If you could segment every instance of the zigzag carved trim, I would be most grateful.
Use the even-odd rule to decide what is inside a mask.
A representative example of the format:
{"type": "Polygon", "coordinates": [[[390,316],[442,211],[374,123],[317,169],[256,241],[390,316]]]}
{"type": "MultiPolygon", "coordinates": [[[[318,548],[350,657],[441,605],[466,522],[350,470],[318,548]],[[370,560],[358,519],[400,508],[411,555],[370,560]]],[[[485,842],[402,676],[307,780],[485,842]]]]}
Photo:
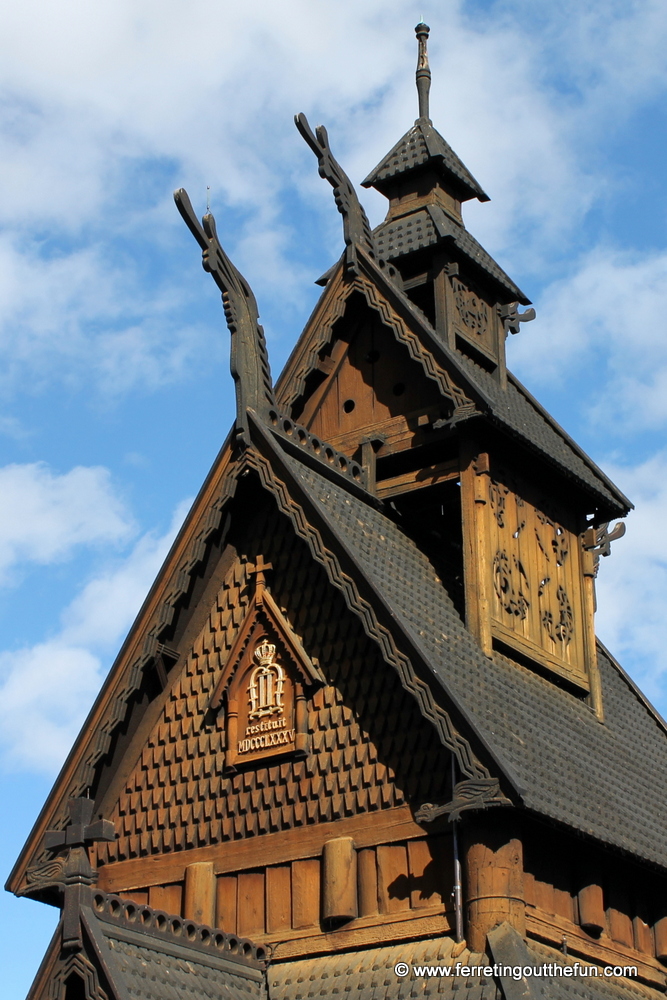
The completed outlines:
{"type": "Polygon", "coordinates": [[[318,531],[309,524],[303,510],[290,496],[285,484],[275,476],[269,462],[254,451],[246,454],[246,461],[258,472],[263,486],[273,494],[281,510],[290,518],[297,534],[306,541],[315,560],[324,566],[331,583],[342,592],[347,605],[361,620],[366,634],[377,642],[386,661],[397,671],[402,687],[415,698],[422,714],[435,728],[443,745],[455,754],[462,772],[470,778],[491,778],[490,772],[476,760],[468,743],[455,729],[448,714],[437,705],[427,684],[417,677],[409,659],[399,651],[389,630],[380,624],[371,605],[362,598],[352,578],[343,571],[337,558],[324,544],[318,531]]]}
{"type": "Polygon", "coordinates": [[[447,371],[438,364],[432,354],[424,348],[418,336],[410,329],[387,301],[382,297],[373,283],[362,274],[358,274],[352,282],[342,285],[340,293],[332,297],[328,306],[319,318],[318,334],[296,372],[289,380],[283,391],[279,393],[279,403],[283,409],[288,410],[305,390],[306,378],[316,364],[318,354],[331,340],[333,325],[343,316],[349,297],[356,291],[363,295],[369,307],[378,313],[383,324],[392,330],[397,341],[406,346],[411,358],[421,364],[426,376],[436,382],[443,396],[451,401],[455,408],[474,407],[474,402],[457,386],[453,383],[447,371]]]}

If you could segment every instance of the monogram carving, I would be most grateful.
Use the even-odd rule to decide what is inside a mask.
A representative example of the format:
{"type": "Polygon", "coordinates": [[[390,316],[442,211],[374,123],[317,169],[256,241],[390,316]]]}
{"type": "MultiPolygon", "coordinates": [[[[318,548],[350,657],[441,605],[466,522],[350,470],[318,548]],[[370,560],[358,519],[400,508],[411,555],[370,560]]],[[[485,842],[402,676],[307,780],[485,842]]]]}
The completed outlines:
{"type": "Polygon", "coordinates": [[[227,663],[211,695],[209,711],[215,714],[223,713],[226,732],[225,767],[234,768],[269,757],[293,753],[305,754],[308,745],[307,692],[324,682],[321,673],[312,662],[266,586],[265,573],[272,568],[259,554],[250,572],[257,577],[255,593],[229,653],[227,663]]]}
{"type": "Polygon", "coordinates": [[[492,574],[491,609],[493,634],[525,655],[532,656],[569,678],[586,683],[586,641],[584,623],[585,613],[581,551],[577,535],[566,526],[566,517],[549,497],[541,497],[499,469],[488,475],[486,518],[492,574]]]}
{"type": "Polygon", "coordinates": [[[282,666],[276,659],[276,646],[265,638],[254,648],[254,659],[257,665],[251,665],[243,680],[245,684],[246,706],[239,705],[239,721],[235,751],[237,758],[252,758],[272,752],[282,752],[294,749],[296,735],[293,716],[294,698],[293,684],[282,666]]]}

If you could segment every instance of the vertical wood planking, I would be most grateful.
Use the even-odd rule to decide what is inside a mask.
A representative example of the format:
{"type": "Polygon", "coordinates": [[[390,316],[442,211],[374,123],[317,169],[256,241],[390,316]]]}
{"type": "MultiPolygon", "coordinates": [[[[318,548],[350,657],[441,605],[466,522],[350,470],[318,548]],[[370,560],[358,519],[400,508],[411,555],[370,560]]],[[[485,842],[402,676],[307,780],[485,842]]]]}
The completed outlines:
{"type": "Polygon", "coordinates": [[[132,901],[140,905],[147,905],[149,902],[149,889],[133,889],[126,892],[121,892],[118,894],[121,898],[132,901]]]}
{"type": "Polygon", "coordinates": [[[263,871],[259,872],[242,872],[239,876],[237,913],[236,917],[238,932],[242,937],[257,937],[263,934],[265,925],[264,914],[265,880],[263,871]]]}
{"type": "Polygon", "coordinates": [[[149,905],[153,908],[161,910],[169,914],[180,916],[182,915],[182,885],[178,883],[161,886],[154,886],[149,888],[149,905]]]}
{"type": "Polygon", "coordinates": [[[636,949],[644,954],[651,956],[654,954],[654,950],[653,932],[651,928],[640,916],[636,916],[633,921],[634,937],[635,945],[636,949]]]}
{"type": "Polygon", "coordinates": [[[237,927],[239,936],[252,937],[259,936],[265,934],[265,871],[240,873],[238,877],[237,927]]]}
{"type": "Polygon", "coordinates": [[[185,872],[184,915],[186,919],[213,926],[215,925],[215,879],[213,862],[197,862],[186,867],[185,872]]]}
{"type": "Polygon", "coordinates": [[[303,929],[319,924],[320,916],[320,862],[319,858],[292,862],[292,926],[296,929],[303,929]]]}
{"type": "Polygon", "coordinates": [[[410,908],[410,893],[408,871],[407,853],[405,845],[399,844],[378,846],[377,850],[378,872],[378,895],[381,913],[401,912],[410,908]]]}
{"type": "MultiPolygon", "coordinates": [[[[412,908],[422,908],[436,905],[442,901],[442,860],[436,855],[440,852],[426,839],[409,841],[407,845],[410,883],[410,904],[412,908]]],[[[435,842],[439,847],[444,846],[444,837],[435,842]]]]}
{"type": "Polygon", "coordinates": [[[271,934],[290,929],[292,916],[291,869],[290,864],[266,868],[266,933],[271,934]]]}
{"type": "Polygon", "coordinates": [[[368,848],[358,851],[358,875],[359,913],[361,917],[374,915],[378,914],[378,888],[376,852],[374,848],[368,848]]]}
{"type": "Polygon", "coordinates": [[[237,934],[237,876],[219,876],[216,881],[216,926],[227,933],[237,934]]]}

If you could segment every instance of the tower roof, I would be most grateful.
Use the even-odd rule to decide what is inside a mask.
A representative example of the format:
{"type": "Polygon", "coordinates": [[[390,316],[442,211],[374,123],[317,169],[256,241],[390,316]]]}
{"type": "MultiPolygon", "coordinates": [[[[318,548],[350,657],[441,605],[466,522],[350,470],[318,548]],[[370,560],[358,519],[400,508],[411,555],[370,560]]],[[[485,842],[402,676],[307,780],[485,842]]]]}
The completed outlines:
{"type": "Polygon", "coordinates": [[[421,21],[415,29],[419,44],[416,80],[419,102],[419,115],[414,125],[398,142],[366,178],[362,183],[364,187],[375,187],[383,193],[392,186],[394,179],[416,170],[421,172],[429,167],[439,174],[445,188],[454,187],[457,198],[461,201],[477,198],[481,201],[489,201],[488,197],[479,184],[446,141],[433,126],[429,114],[429,96],[431,77],[427,49],[427,41],[430,29],[421,21]]]}
{"type": "Polygon", "coordinates": [[[459,189],[461,201],[477,198],[481,201],[489,201],[489,197],[447,142],[433,126],[430,120],[419,118],[415,123],[362,182],[363,187],[375,187],[383,193],[385,188],[396,178],[415,170],[430,167],[438,172],[447,186],[455,185],[459,189]]]}

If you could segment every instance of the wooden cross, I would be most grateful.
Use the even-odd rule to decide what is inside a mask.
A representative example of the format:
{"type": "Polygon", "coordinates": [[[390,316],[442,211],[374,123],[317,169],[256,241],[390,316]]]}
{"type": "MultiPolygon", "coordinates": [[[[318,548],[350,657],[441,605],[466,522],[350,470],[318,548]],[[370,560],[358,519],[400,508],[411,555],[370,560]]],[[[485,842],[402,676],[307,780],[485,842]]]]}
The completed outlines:
{"type": "Polygon", "coordinates": [[[255,575],[255,598],[257,604],[261,604],[264,590],[266,584],[265,571],[274,569],[270,562],[265,562],[263,555],[259,554],[256,558],[255,564],[248,564],[248,570],[251,575],[255,575]]]}
{"type": "Polygon", "coordinates": [[[46,848],[50,850],[58,850],[65,847],[84,847],[97,841],[113,841],[115,837],[114,823],[108,820],[100,819],[93,823],[91,821],[94,809],[94,800],[84,797],[74,798],[68,800],[69,822],[64,830],[46,831],[44,843],[46,848]]]}
{"type": "Polygon", "coordinates": [[[113,822],[101,819],[91,823],[94,809],[94,800],[78,796],[68,801],[69,821],[64,830],[46,831],[44,842],[47,849],[55,851],[67,848],[68,853],[63,870],[63,947],[80,951],[82,944],[80,918],[81,905],[90,905],[90,889],[97,877],[90,864],[86,847],[98,841],[114,841],[115,831],[113,822]]]}

